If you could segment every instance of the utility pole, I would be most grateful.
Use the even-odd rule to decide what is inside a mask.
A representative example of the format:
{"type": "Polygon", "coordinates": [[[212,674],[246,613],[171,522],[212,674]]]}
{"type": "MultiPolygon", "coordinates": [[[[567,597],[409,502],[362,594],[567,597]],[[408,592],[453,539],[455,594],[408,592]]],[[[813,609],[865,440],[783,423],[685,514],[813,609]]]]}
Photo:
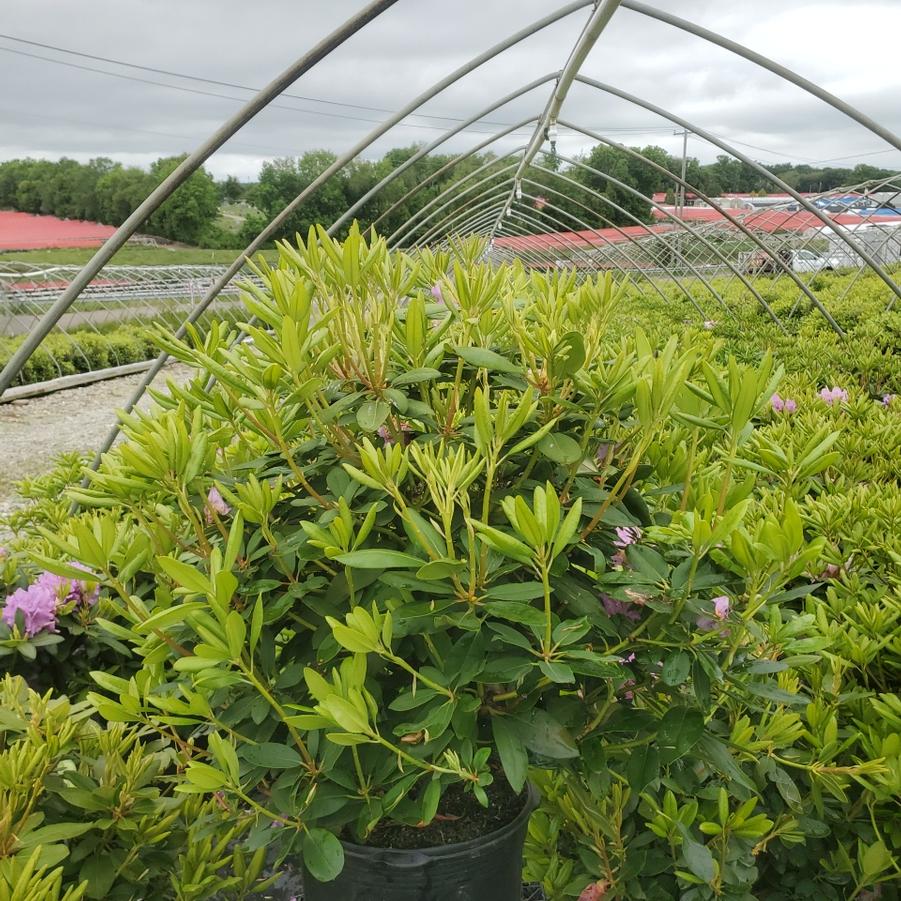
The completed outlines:
{"type": "Polygon", "coordinates": [[[682,219],[685,203],[685,181],[687,169],[687,144],[689,131],[686,129],[681,131],[677,130],[672,133],[675,135],[683,134],[683,145],[681,171],[681,179],[684,184],[680,184],[676,193],[676,215],[682,219]]]}

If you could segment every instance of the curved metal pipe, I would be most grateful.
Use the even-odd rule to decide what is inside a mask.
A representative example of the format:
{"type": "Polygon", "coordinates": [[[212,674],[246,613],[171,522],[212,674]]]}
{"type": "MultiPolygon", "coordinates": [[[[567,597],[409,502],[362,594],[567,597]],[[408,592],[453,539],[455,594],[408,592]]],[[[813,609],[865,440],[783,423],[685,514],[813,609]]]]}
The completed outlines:
{"type": "Polygon", "coordinates": [[[494,195],[485,200],[491,191],[496,192],[498,188],[505,189],[505,184],[491,186],[472,199],[471,203],[462,209],[456,208],[447,213],[439,222],[430,227],[427,233],[417,240],[412,246],[421,247],[435,240],[443,233],[447,232],[450,226],[468,213],[473,213],[483,208],[486,204],[494,199],[494,195]]]}
{"type": "MultiPolygon", "coordinates": [[[[686,120],[652,103],[613,86],[580,75],[579,80],[600,90],[611,94],[678,124],[720,148],[747,165],[779,187],[784,192],[793,197],[796,202],[830,228],[846,245],[869,265],[897,297],[901,297],[901,289],[883,269],[879,263],[851,237],[845,229],[832,220],[784,181],[761,165],[716,136],[686,120]]],[[[845,334],[818,299],[815,304],[820,311],[840,334],[845,334]]]]}
{"type": "MultiPolygon", "coordinates": [[[[686,298],[694,307],[703,321],[706,319],[706,315],[695,300],[689,291],[678,281],[678,280],[673,279],[678,287],[682,290],[686,298]]],[[[565,228],[567,227],[564,223],[554,217],[547,216],[548,219],[565,228]]],[[[514,215],[521,214],[521,210],[512,207],[512,214],[514,215]]],[[[617,265],[617,269],[626,277],[629,277],[622,268],[623,267],[617,265]]],[[[540,212],[543,216],[545,212],[543,208],[540,212]]],[[[560,210],[561,213],[566,213],[568,211],[560,210]]],[[[662,297],[666,297],[660,292],[662,297]]]]}
{"type": "MultiPolygon", "coordinates": [[[[595,169],[579,161],[557,154],[558,158],[598,175],[611,183],[646,202],[652,207],[657,208],[666,213],[661,206],[644,194],[612,176],[595,169]]],[[[671,247],[671,251],[680,257],[691,271],[705,286],[728,313],[728,308],[721,296],[709,283],[703,275],[677,250],[671,247]]],[[[646,225],[638,217],[600,193],[595,196],[637,224],[646,225]]],[[[690,232],[684,222],[672,217],[683,229],[690,232]]],[[[690,297],[689,293],[683,288],[686,296],[690,297]]],[[[778,324],[778,319],[771,313],[778,324]]]]}
{"type": "Polygon", "coordinates": [[[147,218],[220,147],[290,85],[364,26],[393,5],[398,0],[374,0],[326,37],[254,96],[195,150],[150,194],[101,247],[40,320],[0,373],[0,396],[8,388],[30,356],[82,291],[147,218]]]}
{"type": "MultiPolygon", "coordinates": [[[[636,274],[642,277],[660,296],[665,302],[669,300],[651,276],[647,274],[626,249],[619,243],[612,242],[598,233],[596,229],[585,226],[612,247],[632,264],[633,270],[619,270],[628,276],[636,274]]],[[[528,178],[522,178],[523,182],[539,187],[543,192],[547,191],[576,204],[590,213],[597,216],[609,227],[617,231],[623,238],[623,244],[630,247],[634,242],[620,227],[607,218],[600,215],[586,205],[548,186],[540,184],[528,178]]],[[[680,289],[687,294],[686,290],[673,274],[669,276],[680,289]]],[[[567,178],[562,173],[556,172],[554,174],[584,188],[579,183],[567,178]]],[[[574,221],[584,225],[581,220],[571,215],[574,221]]],[[[568,212],[561,208],[554,206],[561,213],[568,212]]],[[[525,195],[532,199],[538,200],[532,195],[525,195]]],[[[591,189],[591,194],[598,194],[591,189]]]]}
{"type": "MultiPolygon", "coordinates": [[[[720,214],[758,247],[769,255],[771,249],[738,218],[734,216],[714,199],[689,182],[674,174],[659,164],[645,157],[638,151],[607,138],[593,131],[562,120],[561,125],[614,148],[640,160],[670,178],[686,190],[690,190],[720,214]]],[[[809,299],[816,305],[817,300],[808,287],[789,266],[777,255],[773,255],[774,262],[789,276],[809,299]]],[[[757,291],[733,268],[733,271],[751,291],[760,303],[767,305],[757,291]]],[[[780,322],[780,328],[784,329],[780,322]]],[[[839,334],[843,333],[839,328],[839,334]]]]}
{"type": "Polygon", "coordinates": [[[452,129],[446,132],[427,145],[420,148],[409,158],[398,166],[352,205],[328,228],[327,232],[330,236],[358,210],[390,184],[404,172],[429,153],[466,128],[510,102],[551,80],[559,76],[560,72],[553,72],[535,80],[500,99],[452,129]]]}
{"type": "MultiPolygon", "coordinates": [[[[480,187],[515,168],[518,163],[512,162],[503,168],[491,171],[462,192],[455,189],[467,179],[455,182],[432,201],[436,201],[445,197],[450,193],[452,196],[433,210],[416,228],[422,227],[429,221],[449,206],[458,202],[461,198],[480,187]]],[[[405,225],[398,229],[386,239],[389,246],[395,244],[395,236],[405,229],[409,231],[405,225]]],[[[512,151],[503,157],[491,161],[480,169],[490,168],[517,151],[512,151]]],[[[480,170],[475,170],[471,175],[475,174],[480,170]]]]}
{"type": "MultiPolygon", "coordinates": [[[[770,306],[735,267],[732,263],[725,258],[719,250],[701,234],[691,229],[684,220],[674,215],[643,193],[610,176],[595,169],[580,161],[557,154],[559,158],[569,163],[594,173],[647,202],[687,233],[699,241],[725,264],[743,283],[751,292],[780,329],[785,333],[785,328],[770,306]]],[[[674,247],[670,247],[671,251],[682,259],[690,270],[699,278],[724,309],[729,312],[728,306],[719,294],[699,271],[674,247]]],[[[622,211],[639,224],[644,224],[626,211],[622,211]]]]}
{"type": "Polygon", "coordinates": [[[461,162],[518,128],[533,122],[536,116],[532,116],[527,119],[498,133],[477,145],[465,153],[459,155],[445,164],[412,188],[370,223],[370,228],[376,228],[380,222],[400,205],[413,196],[445,172],[453,168],[461,162]]]}
{"type": "Polygon", "coordinates": [[[901,138],[849,104],[790,69],[746,47],[694,23],[635,0],[622,0],[622,7],[645,16],[656,19],[730,51],[765,69],[811,94],[859,123],[897,149],[901,150],[901,138]]]}
{"type": "MultiPolygon", "coordinates": [[[[189,324],[195,322],[241,269],[245,260],[263,246],[298,206],[341,169],[397,124],[446,88],[505,50],[570,14],[590,4],[593,0],[572,0],[561,8],[539,19],[483,52],[436,83],[375,129],[326,169],[275,217],[270,222],[235,260],[209,290],[186,321],[176,332],[176,337],[183,337],[189,324]]],[[[169,358],[163,353],[158,356],[125,405],[125,411],[130,412],[169,358]]],[[[112,446],[119,429],[118,423],[107,436],[95,461],[112,446]]],[[[12,378],[26,358],[27,354],[13,371],[12,378]]],[[[381,0],[377,5],[387,4],[397,0],[381,0]]],[[[15,356],[7,368],[12,369],[15,356]]]]}

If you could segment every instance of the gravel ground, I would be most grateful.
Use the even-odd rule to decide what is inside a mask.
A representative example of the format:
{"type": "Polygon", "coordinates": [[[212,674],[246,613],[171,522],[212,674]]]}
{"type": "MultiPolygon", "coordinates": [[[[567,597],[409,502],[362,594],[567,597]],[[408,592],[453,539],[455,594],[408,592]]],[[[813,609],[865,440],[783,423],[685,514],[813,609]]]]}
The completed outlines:
{"type": "MultiPolygon", "coordinates": [[[[97,449],[116,420],[116,410],[123,406],[143,376],[142,373],[62,391],[49,395],[0,405],[0,517],[7,514],[22,502],[12,483],[22,478],[40,474],[50,469],[54,458],[61,453],[71,451],[93,452],[97,449]]],[[[193,371],[187,366],[176,364],[166,368],[157,380],[159,386],[170,378],[178,382],[186,382],[193,371]]],[[[146,395],[140,406],[147,406],[151,399],[146,395]]]]}

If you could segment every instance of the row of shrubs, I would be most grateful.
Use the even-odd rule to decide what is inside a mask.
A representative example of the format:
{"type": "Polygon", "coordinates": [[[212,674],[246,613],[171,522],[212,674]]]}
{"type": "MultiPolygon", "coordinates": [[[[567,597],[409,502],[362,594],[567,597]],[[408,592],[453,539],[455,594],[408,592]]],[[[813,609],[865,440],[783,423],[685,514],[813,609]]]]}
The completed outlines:
{"type": "MultiPolygon", "coordinates": [[[[526,842],[526,872],[553,899],[837,901],[896,897],[901,839],[896,800],[901,792],[901,581],[899,364],[890,352],[901,325],[874,282],[835,282],[835,314],[850,336],[841,341],[812,310],[795,311],[787,339],[738,289],[723,287],[736,310],[702,321],[678,291],[663,299],[609,283],[486,268],[477,244],[411,259],[365,243],[353,232],[344,247],[321,235],[290,249],[247,305],[261,323],[252,343],[233,348],[218,327],[196,344],[158,334],[160,345],[199,371],[151,416],[132,419],[89,490],[81,490],[78,458],[23,487],[32,504],[10,521],[18,533],[0,567],[8,593],[0,662],[42,692],[68,696],[77,716],[112,731],[134,759],[99,786],[96,736],[80,752],[49,741],[4,801],[11,811],[39,811],[20,837],[0,822],[0,879],[22,878],[32,854],[52,884],[34,897],[136,898],[142,878],[163,898],[247,897],[263,879],[261,860],[306,853],[326,879],[341,868],[333,832],[364,834],[386,816],[414,823],[434,818],[444,790],[455,781],[491,788],[484,751],[514,784],[530,775],[544,793],[526,842]],[[172,814],[175,841],[219,843],[192,878],[178,846],[135,844],[131,818],[118,832],[119,797],[149,818],[172,814]],[[116,864],[112,878],[87,862],[98,850],[116,864]],[[416,791],[415,767],[427,769],[437,790],[416,791]],[[445,684],[468,705],[446,715],[445,684]],[[73,497],[90,509],[74,518],[67,508],[73,497]],[[357,794],[357,777],[376,790],[357,794]]],[[[0,723],[2,761],[22,761],[20,714],[0,723]]],[[[790,312],[794,299],[773,282],[773,300],[790,312]]]]}
{"type": "MultiPolygon", "coordinates": [[[[93,371],[152,359],[159,353],[153,341],[144,331],[133,326],[123,326],[100,332],[82,330],[65,333],[53,333],[48,336],[26,362],[16,384],[31,384],[50,380],[63,376],[93,371]]],[[[0,337],[0,367],[5,365],[21,344],[24,338],[0,337]]]]}

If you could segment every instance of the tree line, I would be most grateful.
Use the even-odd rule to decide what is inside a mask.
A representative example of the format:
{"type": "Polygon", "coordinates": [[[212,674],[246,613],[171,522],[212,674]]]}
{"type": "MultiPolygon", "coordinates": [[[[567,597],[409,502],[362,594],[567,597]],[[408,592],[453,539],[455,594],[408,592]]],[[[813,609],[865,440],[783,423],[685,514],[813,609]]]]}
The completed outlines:
{"type": "MultiPolygon", "coordinates": [[[[655,145],[627,150],[601,144],[570,161],[551,153],[540,155],[524,174],[522,208],[533,231],[537,222],[549,230],[605,225],[630,225],[651,220],[651,207],[645,198],[663,192],[671,202],[677,187],[672,176],[681,172],[682,159],[655,145]]],[[[257,183],[248,184],[231,177],[217,183],[203,168],[191,176],[141,229],[175,241],[207,247],[243,247],[337,159],[330,151],[316,150],[263,163],[257,183]],[[219,217],[222,202],[245,202],[250,210],[239,229],[225,228],[219,217]]],[[[65,158],[56,162],[28,159],[0,163],[0,207],[119,225],[184,157],[161,157],[146,170],[98,157],[85,164],[65,158]]],[[[438,154],[419,159],[354,214],[363,224],[378,221],[379,233],[391,236],[417,214],[423,231],[453,227],[456,212],[485,210],[489,218],[495,196],[501,198],[517,157],[477,154],[455,164],[453,156],[438,154]]],[[[329,225],[418,150],[415,146],[391,149],[379,160],[356,159],[329,179],[287,217],[273,238],[290,238],[317,223],[329,225]]],[[[722,154],[713,163],[703,164],[696,158],[686,160],[686,180],[708,196],[731,192],[766,192],[776,190],[774,184],[752,166],[722,154]]],[[[819,168],[785,163],[768,168],[797,191],[823,191],[893,174],[873,166],[819,168]]]]}
{"type": "MultiPolygon", "coordinates": [[[[93,159],[85,164],[66,158],[57,161],[21,159],[0,163],[0,207],[29,213],[53,215],[60,218],[89,220],[111,225],[120,225],[158,184],[175,169],[185,156],[160,158],[146,170],[132,166],[127,167],[103,157],[93,159]]],[[[215,237],[214,226],[220,204],[220,190],[213,178],[203,168],[192,175],[144,225],[142,231],[175,241],[206,246],[215,237]]]]}

